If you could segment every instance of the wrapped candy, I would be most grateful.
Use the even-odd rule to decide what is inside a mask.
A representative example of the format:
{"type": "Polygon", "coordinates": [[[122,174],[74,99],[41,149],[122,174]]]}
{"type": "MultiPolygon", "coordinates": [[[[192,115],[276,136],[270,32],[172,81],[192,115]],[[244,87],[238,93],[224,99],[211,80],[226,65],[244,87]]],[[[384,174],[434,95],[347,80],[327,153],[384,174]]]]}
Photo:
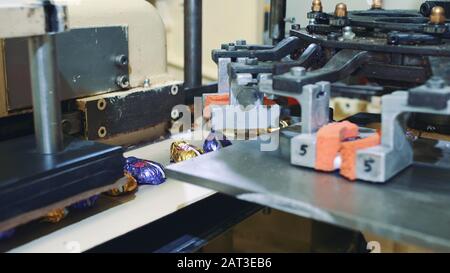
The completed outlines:
{"type": "Polygon", "coordinates": [[[75,203],[70,206],[71,209],[85,209],[92,208],[95,204],[99,197],[99,195],[95,195],[89,198],[75,203]]]}
{"type": "Polygon", "coordinates": [[[115,197],[125,195],[134,192],[138,189],[138,184],[136,180],[129,173],[125,173],[125,175],[127,178],[127,183],[120,187],[116,188],[113,189],[105,193],[107,194],[107,195],[115,197]]]}
{"type": "Polygon", "coordinates": [[[166,177],[164,167],[158,163],[148,160],[144,160],[133,157],[128,157],[124,169],[125,174],[135,179],[138,185],[158,185],[166,181],[166,177]]]}
{"type": "Polygon", "coordinates": [[[172,143],[170,150],[170,156],[171,162],[176,163],[190,159],[199,156],[204,153],[203,150],[196,147],[184,141],[177,141],[172,143]]]}
{"type": "Polygon", "coordinates": [[[15,233],[15,229],[11,229],[4,231],[0,232],[0,241],[3,240],[5,240],[11,238],[15,233]]]}
{"type": "Polygon", "coordinates": [[[61,208],[63,209],[56,209],[50,212],[44,217],[44,221],[47,222],[53,223],[57,223],[64,219],[68,214],[70,212],[65,208],[61,208]]]}
{"type": "Polygon", "coordinates": [[[232,145],[230,141],[226,139],[226,137],[220,134],[213,131],[209,134],[203,145],[203,149],[205,153],[216,151],[222,148],[232,145]]]}

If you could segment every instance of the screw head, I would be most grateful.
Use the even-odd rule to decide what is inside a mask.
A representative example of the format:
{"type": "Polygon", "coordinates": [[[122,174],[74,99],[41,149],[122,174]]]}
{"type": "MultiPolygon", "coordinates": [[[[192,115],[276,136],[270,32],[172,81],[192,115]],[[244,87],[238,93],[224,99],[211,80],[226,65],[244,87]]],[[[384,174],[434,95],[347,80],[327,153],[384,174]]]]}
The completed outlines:
{"type": "Polygon", "coordinates": [[[256,58],[248,58],[245,60],[245,64],[248,65],[257,65],[258,63],[258,59],[256,58]]]}
{"type": "Polygon", "coordinates": [[[116,84],[123,89],[127,88],[131,85],[130,84],[128,77],[129,76],[123,75],[116,77],[116,84]]]}
{"type": "Polygon", "coordinates": [[[305,75],[306,73],[306,69],[303,67],[292,67],[290,70],[290,71],[293,76],[300,77],[305,75]]]}
{"type": "Polygon", "coordinates": [[[129,61],[127,56],[122,54],[123,55],[120,55],[116,56],[115,61],[116,65],[121,66],[127,66],[129,62],[129,61]]]}
{"type": "Polygon", "coordinates": [[[297,30],[297,31],[301,29],[301,25],[299,24],[292,24],[291,27],[292,30],[297,30]]]}
{"type": "Polygon", "coordinates": [[[149,87],[151,83],[150,79],[146,78],[144,81],[144,87],[149,87]]]}

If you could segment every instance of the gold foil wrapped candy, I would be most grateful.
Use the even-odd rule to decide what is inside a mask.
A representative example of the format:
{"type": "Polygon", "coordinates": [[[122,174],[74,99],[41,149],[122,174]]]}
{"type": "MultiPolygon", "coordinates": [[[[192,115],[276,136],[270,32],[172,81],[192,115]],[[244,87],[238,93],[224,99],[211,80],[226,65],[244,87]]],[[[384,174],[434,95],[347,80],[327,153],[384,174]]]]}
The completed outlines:
{"type": "Polygon", "coordinates": [[[191,145],[185,141],[177,141],[172,143],[170,150],[170,158],[171,162],[177,163],[183,161],[193,158],[194,158],[204,153],[203,150],[192,145],[191,145]]]}
{"type": "Polygon", "coordinates": [[[138,189],[138,184],[136,180],[129,173],[125,173],[125,175],[127,179],[127,183],[122,186],[111,190],[106,193],[107,195],[114,196],[119,196],[127,194],[133,192],[138,189]]]}
{"type": "Polygon", "coordinates": [[[65,208],[61,208],[63,209],[56,209],[50,212],[44,217],[44,221],[47,222],[53,223],[57,223],[64,219],[68,214],[70,212],[65,208]]]}

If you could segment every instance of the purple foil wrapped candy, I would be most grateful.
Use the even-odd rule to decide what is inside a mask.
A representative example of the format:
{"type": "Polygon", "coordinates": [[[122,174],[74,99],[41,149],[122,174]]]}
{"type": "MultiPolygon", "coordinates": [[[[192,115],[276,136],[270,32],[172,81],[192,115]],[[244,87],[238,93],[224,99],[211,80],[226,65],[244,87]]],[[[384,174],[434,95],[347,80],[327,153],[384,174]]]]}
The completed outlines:
{"type": "Polygon", "coordinates": [[[124,172],[128,173],[130,175],[136,180],[139,185],[157,185],[161,184],[166,181],[166,177],[164,167],[160,164],[152,161],[146,160],[138,159],[134,157],[130,157],[126,159],[126,164],[124,168],[124,172]]]}
{"type": "Polygon", "coordinates": [[[3,240],[5,240],[11,238],[15,233],[15,229],[11,229],[4,231],[0,232],[0,241],[3,240]]]}
{"type": "Polygon", "coordinates": [[[232,145],[232,144],[229,140],[228,141],[224,135],[217,133],[213,131],[209,135],[205,141],[203,145],[203,150],[207,153],[211,152],[216,151],[225,147],[232,145]]]}
{"type": "Polygon", "coordinates": [[[85,209],[92,208],[95,204],[99,197],[99,195],[95,195],[89,198],[78,202],[71,205],[70,208],[75,209],[85,209]]]}

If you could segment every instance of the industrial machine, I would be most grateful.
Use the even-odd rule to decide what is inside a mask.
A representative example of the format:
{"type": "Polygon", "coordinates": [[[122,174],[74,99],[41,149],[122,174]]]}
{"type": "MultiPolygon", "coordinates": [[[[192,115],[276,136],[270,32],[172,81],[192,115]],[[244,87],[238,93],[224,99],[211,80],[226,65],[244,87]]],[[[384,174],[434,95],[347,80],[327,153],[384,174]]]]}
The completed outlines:
{"type": "MultiPolygon", "coordinates": [[[[221,49],[213,51],[212,56],[219,68],[219,91],[229,91],[230,103],[236,105],[262,105],[264,96],[292,97],[301,105],[301,134],[291,140],[291,164],[329,172],[339,169],[347,178],[379,182],[385,182],[413,163],[413,152],[403,128],[408,124],[410,128],[427,131],[431,128],[435,132],[448,134],[449,114],[449,80],[446,65],[450,55],[447,39],[449,34],[445,10],[434,1],[425,1],[420,11],[383,10],[380,1],[374,1],[370,9],[362,11],[349,11],[344,3],[338,4],[332,13],[324,13],[321,1],[313,1],[311,10],[307,15],[310,23],[304,28],[294,23],[289,36],[269,47],[265,46],[246,45],[245,40],[223,45],[221,49]],[[330,96],[336,97],[359,98],[370,101],[375,97],[382,97],[382,127],[380,140],[375,134],[367,139],[359,133],[357,127],[352,130],[346,126],[328,125],[330,96]],[[412,113],[412,117],[404,118],[403,113],[412,113]],[[342,143],[352,138],[354,143],[342,143]],[[393,92],[397,90],[408,90],[408,92],[393,92]]],[[[368,132],[363,127],[359,131],[368,132]]]]}
{"type": "MultiPolygon", "coordinates": [[[[212,57],[218,66],[218,91],[228,97],[227,106],[216,105],[214,109],[225,109],[231,105],[240,106],[245,111],[276,103],[280,108],[280,119],[288,122],[291,126],[272,126],[272,137],[279,137],[278,149],[269,153],[261,148],[265,140],[237,141],[233,146],[218,152],[168,167],[168,176],[225,192],[239,199],[253,202],[317,220],[350,228],[367,230],[398,240],[402,239],[436,247],[449,248],[450,235],[443,227],[448,225],[448,183],[450,179],[450,152],[449,137],[450,107],[448,67],[450,52],[448,14],[448,1],[424,1],[419,10],[383,10],[382,1],[374,1],[364,10],[350,10],[345,3],[339,3],[334,10],[325,11],[320,0],[312,1],[311,10],[304,14],[310,22],[303,26],[292,22],[288,36],[284,34],[286,1],[271,1],[272,14],[269,28],[274,45],[253,45],[241,40],[223,44],[220,49],[213,50],[212,57]],[[372,105],[360,108],[358,104],[372,105]]],[[[212,125],[223,119],[223,110],[212,111],[212,125]]],[[[229,113],[227,120],[237,119],[235,113],[229,113]]],[[[230,131],[226,123],[223,129],[230,131]]]]}
{"type": "Polygon", "coordinates": [[[167,72],[165,34],[162,22],[155,8],[148,2],[139,0],[127,1],[29,1],[13,0],[0,3],[1,24],[0,31],[0,162],[2,171],[0,177],[0,231],[5,231],[45,215],[54,209],[61,208],[124,184],[123,173],[124,160],[122,147],[144,141],[150,141],[166,134],[171,121],[172,107],[184,102],[183,83],[172,79],[167,72]],[[121,9],[121,15],[117,16],[117,9],[121,9]]]}
{"type": "MultiPolygon", "coordinates": [[[[325,11],[320,0],[313,0],[309,11],[303,15],[310,21],[304,26],[291,22],[287,33],[286,0],[272,0],[269,28],[272,45],[254,45],[242,40],[223,44],[211,54],[218,67],[218,83],[202,87],[201,75],[202,7],[200,0],[185,0],[185,82],[176,81],[167,72],[165,34],[161,19],[153,6],[144,0],[47,1],[11,0],[0,4],[0,164],[0,233],[41,217],[53,210],[125,185],[123,148],[165,137],[173,123],[188,117],[173,107],[181,105],[188,110],[198,96],[210,109],[204,115],[218,135],[227,136],[234,144],[203,155],[187,142],[189,148],[196,151],[194,158],[166,167],[167,177],[212,189],[251,203],[246,203],[246,215],[261,209],[261,205],[355,230],[367,230],[390,238],[450,250],[449,218],[450,170],[450,22],[450,1],[425,1],[418,10],[385,10],[380,0],[374,0],[367,10],[350,10],[345,3],[337,4],[334,10],[325,11]],[[263,151],[264,136],[280,140],[275,150],[263,151]],[[250,119],[255,108],[258,120],[268,120],[263,127],[250,119]],[[233,137],[244,131],[245,141],[234,141],[233,137]],[[236,121],[231,129],[224,120],[236,121]],[[235,115],[244,114],[242,121],[235,115]]],[[[192,128],[190,121],[183,129],[192,128]]]]}

